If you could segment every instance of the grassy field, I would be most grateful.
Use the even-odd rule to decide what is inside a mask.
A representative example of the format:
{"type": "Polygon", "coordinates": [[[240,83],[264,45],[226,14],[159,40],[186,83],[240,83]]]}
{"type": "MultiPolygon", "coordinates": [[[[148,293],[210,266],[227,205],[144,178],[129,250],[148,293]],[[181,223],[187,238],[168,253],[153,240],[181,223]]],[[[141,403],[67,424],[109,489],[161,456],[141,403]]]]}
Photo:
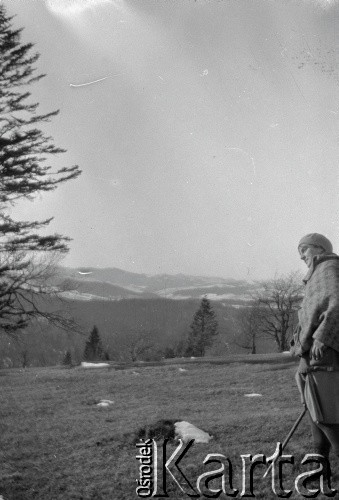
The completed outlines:
{"type": "MultiPolygon", "coordinates": [[[[24,370],[12,369],[0,371],[1,400],[0,415],[0,494],[6,500],[66,500],[70,499],[97,500],[130,500],[138,498],[135,491],[138,472],[137,451],[133,440],[136,430],[160,419],[185,420],[214,435],[209,444],[195,444],[180,464],[193,483],[200,473],[207,471],[202,461],[208,453],[221,453],[230,458],[235,469],[234,486],[241,490],[241,454],[274,453],[277,441],[282,441],[301,410],[299,395],[294,383],[295,361],[283,355],[258,355],[221,359],[177,361],[151,366],[146,364],[135,367],[99,369],[33,368],[24,370]],[[95,405],[101,399],[111,399],[115,403],[105,409],[95,405]],[[243,397],[247,393],[261,393],[261,397],[243,397]]],[[[293,479],[306,469],[299,463],[304,454],[312,451],[310,445],[311,439],[307,420],[305,418],[285,451],[296,456],[296,466],[286,465],[287,474],[284,486],[293,489],[293,479]]],[[[270,486],[270,479],[261,479],[264,469],[256,473],[254,493],[256,498],[275,498],[270,486]]],[[[190,498],[169,480],[168,494],[170,499],[190,498]]],[[[334,458],[334,486],[339,485],[338,464],[334,458]]],[[[292,498],[303,498],[293,492],[292,498]]]]}

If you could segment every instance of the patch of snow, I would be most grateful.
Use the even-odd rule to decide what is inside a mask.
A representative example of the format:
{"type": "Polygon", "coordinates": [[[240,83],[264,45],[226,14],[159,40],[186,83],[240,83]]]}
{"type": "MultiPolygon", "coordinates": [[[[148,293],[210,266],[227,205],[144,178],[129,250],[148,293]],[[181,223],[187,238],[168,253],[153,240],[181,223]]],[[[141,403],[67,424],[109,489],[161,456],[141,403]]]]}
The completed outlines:
{"type": "Polygon", "coordinates": [[[184,421],[174,423],[176,436],[184,442],[194,439],[196,443],[207,443],[213,438],[208,433],[196,427],[191,423],[184,421]]]}
{"type": "Polygon", "coordinates": [[[259,393],[249,393],[244,395],[246,397],[260,397],[263,395],[259,393]]]}
{"type": "Polygon", "coordinates": [[[166,295],[171,294],[171,295],[182,290],[186,291],[187,290],[192,290],[201,289],[205,290],[207,288],[235,288],[236,285],[232,284],[224,283],[211,283],[209,284],[198,284],[182,286],[175,287],[171,287],[164,289],[158,291],[157,293],[160,295],[166,295]]]}
{"type": "Polygon", "coordinates": [[[283,351],[282,354],[285,355],[291,355],[291,352],[289,351],[283,351]]]}
{"type": "Polygon", "coordinates": [[[141,374],[140,373],[135,371],[132,371],[132,374],[137,376],[141,374]]]}
{"type": "Polygon", "coordinates": [[[179,367],[179,372],[187,372],[188,370],[184,368],[179,367]]]}
{"type": "Polygon", "coordinates": [[[252,300],[252,299],[249,295],[245,294],[236,294],[230,293],[222,294],[218,295],[214,293],[209,293],[204,295],[210,300],[216,301],[225,300],[238,300],[244,302],[248,302],[252,300]]]}
{"type": "Polygon", "coordinates": [[[191,296],[187,295],[188,296],[180,295],[175,295],[170,294],[166,295],[167,298],[171,298],[171,299],[179,301],[182,300],[187,300],[192,298],[191,296]]]}
{"type": "MultiPolygon", "coordinates": [[[[242,294],[234,294],[230,293],[226,294],[220,294],[220,295],[212,293],[204,293],[195,298],[201,298],[206,297],[210,300],[216,301],[231,300],[237,300],[241,301],[244,305],[248,302],[252,300],[250,296],[242,294]]],[[[170,292],[165,294],[164,293],[160,294],[158,291],[158,294],[164,297],[173,299],[174,300],[187,300],[193,297],[189,295],[175,294],[175,295],[170,292]]]]}
{"type": "Polygon", "coordinates": [[[144,293],[143,290],[139,289],[141,288],[145,289],[147,287],[143,286],[139,286],[129,285],[124,285],[123,288],[127,290],[138,294],[142,294],[144,293]]]}
{"type": "Polygon", "coordinates": [[[88,301],[97,300],[103,300],[107,301],[110,300],[109,298],[96,295],[88,293],[84,293],[80,292],[76,291],[67,291],[61,292],[57,295],[65,299],[72,300],[88,301]]]}
{"type": "Polygon", "coordinates": [[[97,368],[108,367],[110,366],[109,363],[95,363],[85,362],[81,362],[81,367],[86,368],[97,368]]]}
{"type": "Polygon", "coordinates": [[[98,404],[97,402],[97,406],[102,407],[107,407],[111,405],[112,404],[114,404],[114,401],[108,400],[102,399],[104,400],[101,400],[98,404]]]}

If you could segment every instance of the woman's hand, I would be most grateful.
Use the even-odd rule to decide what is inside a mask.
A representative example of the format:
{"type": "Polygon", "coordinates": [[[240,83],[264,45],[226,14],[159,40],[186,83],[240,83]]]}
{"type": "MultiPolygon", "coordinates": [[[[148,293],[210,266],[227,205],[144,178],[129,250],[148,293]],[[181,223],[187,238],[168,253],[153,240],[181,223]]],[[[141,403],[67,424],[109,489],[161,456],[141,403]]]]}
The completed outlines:
{"type": "Polygon", "coordinates": [[[315,339],[311,348],[311,359],[313,359],[317,361],[322,359],[324,351],[326,348],[325,344],[322,342],[316,339],[315,339]]]}

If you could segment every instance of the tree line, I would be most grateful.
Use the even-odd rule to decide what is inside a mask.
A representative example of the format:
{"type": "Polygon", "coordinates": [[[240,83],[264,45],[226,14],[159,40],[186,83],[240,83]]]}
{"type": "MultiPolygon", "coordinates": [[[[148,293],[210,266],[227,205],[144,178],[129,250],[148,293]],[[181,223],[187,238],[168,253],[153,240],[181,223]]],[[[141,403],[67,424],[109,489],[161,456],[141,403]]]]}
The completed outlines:
{"type": "MultiPolygon", "coordinates": [[[[209,300],[205,296],[201,301],[200,305],[193,318],[188,335],[179,343],[177,349],[172,349],[168,347],[163,350],[157,347],[149,333],[142,331],[135,335],[129,336],[127,340],[127,347],[125,360],[135,362],[142,359],[150,360],[174,357],[179,355],[186,356],[204,356],[207,348],[211,346],[216,335],[218,335],[218,323],[216,319],[214,311],[209,300]]],[[[94,325],[86,342],[83,354],[83,360],[87,362],[109,361],[110,357],[109,352],[104,349],[98,328],[94,325]]],[[[71,351],[67,349],[63,361],[63,365],[72,365],[72,360],[71,351]]]]}
{"type": "MultiPolygon", "coordinates": [[[[278,352],[289,350],[289,344],[293,330],[297,322],[297,313],[302,297],[302,285],[299,273],[291,273],[285,276],[280,276],[273,279],[261,282],[260,288],[245,307],[239,308],[233,320],[236,326],[233,338],[235,344],[251,354],[257,354],[258,340],[265,337],[274,341],[278,352]]],[[[163,358],[186,357],[203,357],[214,344],[219,335],[219,327],[218,320],[213,307],[207,297],[203,297],[198,308],[194,314],[188,331],[180,340],[161,349],[148,331],[141,331],[126,338],[126,347],[124,359],[133,362],[140,360],[154,360],[163,358]]],[[[95,325],[86,344],[83,356],[84,360],[90,361],[109,360],[109,354],[103,348],[97,327],[95,325]]]]}
{"type": "Polygon", "coordinates": [[[163,358],[213,356],[244,352],[250,353],[280,351],[287,350],[297,316],[302,290],[298,276],[289,275],[262,282],[257,294],[242,306],[237,308],[217,302],[211,302],[205,297],[199,301],[175,301],[168,299],[130,299],[114,302],[84,303],[77,313],[77,321],[84,320],[82,316],[86,313],[86,321],[81,323],[82,334],[58,330],[55,325],[41,324],[33,324],[7,342],[5,336],[0,337],[0,365],[13,364],[17,366],[51,365],[60,363],[68,350],[72,358],[72,362],[76,364],[83,360],[98,359],[127,362],[159,360],[163,358]],[[94,326],[100,339],[99,348],[92,351],[86,346],[94,326]]]}

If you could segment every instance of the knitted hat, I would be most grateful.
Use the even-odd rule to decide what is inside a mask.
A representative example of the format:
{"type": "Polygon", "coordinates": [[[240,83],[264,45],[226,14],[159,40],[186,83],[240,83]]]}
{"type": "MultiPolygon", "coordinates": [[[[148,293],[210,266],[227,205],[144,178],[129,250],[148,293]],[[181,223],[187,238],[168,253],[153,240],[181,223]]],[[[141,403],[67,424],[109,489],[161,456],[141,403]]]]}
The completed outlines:
{"type": "Polygon", "coordinates": [[[332,243],[324,236],[318,233],[310,233],[303,237],[300,241],[298,245],[298,249],[303,244],[307,245],[311,245],[323,248],[324,249],[326,253],[332,253],[333,251],[332,243]]]}

